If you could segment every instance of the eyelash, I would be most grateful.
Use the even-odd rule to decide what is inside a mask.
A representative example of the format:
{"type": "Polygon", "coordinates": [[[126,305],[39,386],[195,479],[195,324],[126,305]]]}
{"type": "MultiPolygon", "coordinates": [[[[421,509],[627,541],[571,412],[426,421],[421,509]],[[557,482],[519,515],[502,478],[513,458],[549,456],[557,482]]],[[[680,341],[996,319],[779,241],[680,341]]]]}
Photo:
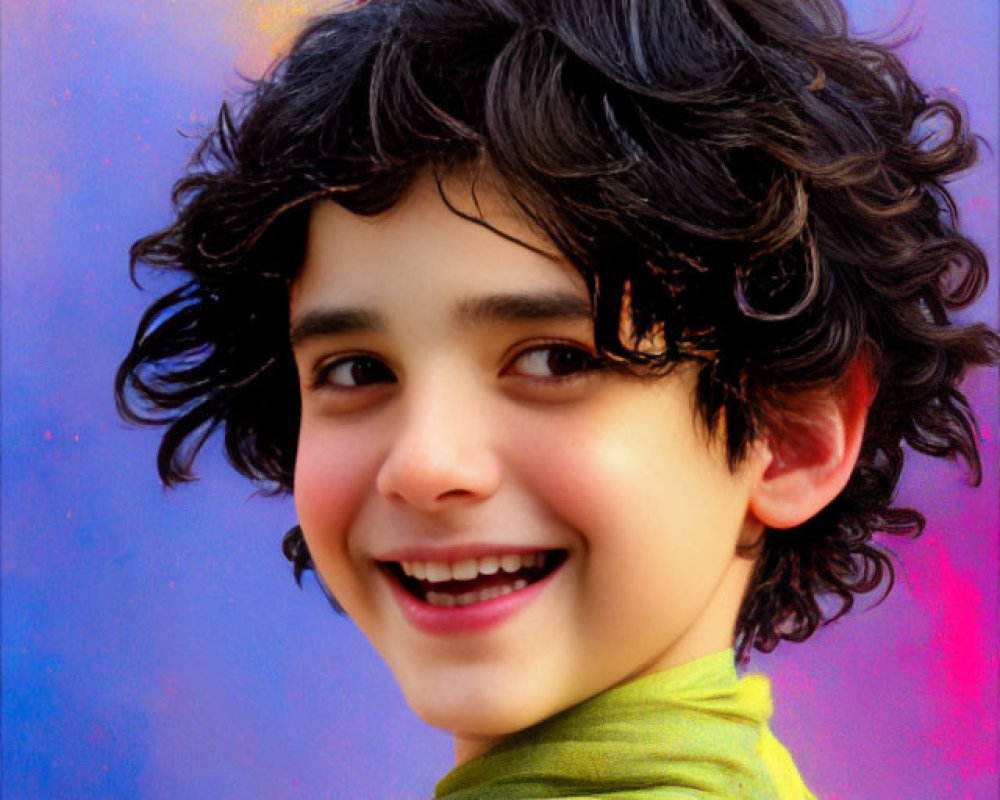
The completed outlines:
{"type": "Polygon", "coordinates": [[[377,381],[349,386],[342,384],[334,383],[329,380],[334,371],[344,366],[352,364],[356,365],[361,364],[375,365],[376,369],[393,378],[394,383],[394,376],[389,368],[378,358],[362,354],[356,354],[335,359],[317,367],[312,383],[312,388],[316,390],[353,391],[377,384],[377,381]]]}
{"type": "MultiPolygon", "coordinates": [[[[557,341],[537,343],[518,352],[507,364],[512,365],[528,356],[549,351],[550,357],[556,353],[571,354],[580,360],[579,368],[563,374],[554,374],[547,376],[523,375],[519,377],[535,381],[547,383],[560,382],[574,379],[584,374],[595,371],[601,367],[601,359],[586,348],[565,342],[557,341]]],[[[509,365],[504,371],[505,373],[510,369],[509,365]]]]}
{"type": "MultiPolygon", "coordinates": [[[[339,358],[321,365],[316,369],[312,385],[314,390],[353,391],[387,382],[394,383],[395,377],[389,367],[376,357],[362,354],[357,354],[339,358]],[[336,369],[353,364],[367,364],[370,368],[373,364],[377,370],[390,377],[390,381],[377,380],[366,383],[347,385],[329,382],[330,377],[336,369]]],[[[520,375],[522,379],[547,384],[558,383],[576,378],[584,374],[600,369],[602,365],[601,359],[583,347],[564,342],[555,341],[538,343],[517,352],[504,369],[503,374],[507,374],[512,365],[528,356],[549,351],[550,355],[556,353],[571,354],[580,360],[578,368],[566,373],[545,376],[531,375],[520,375]]]]}

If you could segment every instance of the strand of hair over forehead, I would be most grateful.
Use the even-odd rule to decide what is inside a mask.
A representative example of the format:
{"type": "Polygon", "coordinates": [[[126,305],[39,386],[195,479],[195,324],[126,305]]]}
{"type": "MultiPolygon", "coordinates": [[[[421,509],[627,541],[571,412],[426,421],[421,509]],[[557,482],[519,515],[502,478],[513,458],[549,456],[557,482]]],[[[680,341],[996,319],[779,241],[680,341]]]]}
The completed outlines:
{"type": "MultiPolygon", "coordinates": [[[[809,196],[804,169],[820,187],[835,174],[837,185],[850,187],[868,181],[881,153],[876,132],[860,117],[838,151],[806,160],[809,143],[788,126],[779,100],[740,93],[758,47],[720,3],[707,3],[715,32],[710,42],[697,39],[709,11],[695,4],[622,2],[603,4],[602,35],[591,35],[597,7],[591,3],[522,3],[497,1],[446,5],[459,10],[454,35],[474,35],[481,7],[508,26],[507,39],[490,63],[481,103],[482,124],[472,125],[425,94],[412,60],[417,49],[425,60],[427,41],[446,42],[450,32],[438,30],[437,4],[390,4],[391,21],[374,61],[370,87],[372,139],[380,160],[387,165],[405,163],[414,141],[439,142],[466,159],[486,153],[524,211],[571,257],[585,262],[590,252],[587,234],[595,220],[644,245],[653,256],[676,252],[676,246],[663,247],[664,232],[730,244],[755,243],[735,264],[735,299],[746,316],[763,320],[794,318],[819,295],[820,267],[813,234],[809,229],[809,196]],[[772,137],[770,188],[754,197],[743,195],[728,171],[725,155],[753,145],[749,116],[761,118],[754,125],[772,137]],[[798,294],[778,308],[756,306],[766,280],[751,290],[763,259],[793,247],[802,257],[798,294]],[[600,100],[601,116],[581,107],[581,97],[568,95],[561,78],[570,68],[595,84],[583,93],[600,100]],[[653,41],[686,42],[686,48],[668,48],[648,46],[653,41]],[[729,192],[705,181],[712,176],[728,183],[729,192]],[[717,40],[728,35],[731,45],[720,48],[717,40]],[[574,190],[573,203],[559,202],[574,190]],[[426,36],[422,26],[436,26],[426,36]]],[[[837,5],[800,4],[799,24],[808,19],[829,38],[844,35],[845,23],[837,5]]],[[[822,87],[824,74],[779,62],[766,66],[779,76],[822,87]]],[[[787,4],[775,3],[774,14],[785,13],[787,4]]],[[[768,275],[771,287],[785,287],[768,275]]]]}

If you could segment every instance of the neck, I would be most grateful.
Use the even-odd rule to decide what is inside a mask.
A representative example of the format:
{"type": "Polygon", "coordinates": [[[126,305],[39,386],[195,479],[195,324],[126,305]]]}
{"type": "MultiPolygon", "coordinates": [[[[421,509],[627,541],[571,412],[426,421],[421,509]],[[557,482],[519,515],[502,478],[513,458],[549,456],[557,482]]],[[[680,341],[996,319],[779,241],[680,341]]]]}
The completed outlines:
{"type": "Polygon", "coordinates": [[[477,736],[468,736],[455,733],[454,742],[455,766],[458,766],[481,755],[499,741],[503,737],[477,736]]]}

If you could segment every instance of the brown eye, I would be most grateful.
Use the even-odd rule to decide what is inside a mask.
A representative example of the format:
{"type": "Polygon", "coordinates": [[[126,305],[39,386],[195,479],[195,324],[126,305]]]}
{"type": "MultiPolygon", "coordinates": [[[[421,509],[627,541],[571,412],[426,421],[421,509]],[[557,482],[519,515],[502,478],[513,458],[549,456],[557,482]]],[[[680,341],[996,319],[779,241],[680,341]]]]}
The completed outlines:
{"type": "Polygon", "coordinates": [[[356,356],[337,360],[326,365],[317,372],[316,386],[333,386],[337,388],[348,388],[361,387],[381,383],[395,383],[395,377],[391,370],[382,362],[375,358],[364,356],[356,356]]]}
{"type": "Polygon", "coordinates": [[[546,378],[563,377],[595,368],[595,359],[591,354],[581,348],[565,345],[548,345],[530,349],[519,355],[513,363],[513,371],[521,375],[536,378],[546,378]]]}

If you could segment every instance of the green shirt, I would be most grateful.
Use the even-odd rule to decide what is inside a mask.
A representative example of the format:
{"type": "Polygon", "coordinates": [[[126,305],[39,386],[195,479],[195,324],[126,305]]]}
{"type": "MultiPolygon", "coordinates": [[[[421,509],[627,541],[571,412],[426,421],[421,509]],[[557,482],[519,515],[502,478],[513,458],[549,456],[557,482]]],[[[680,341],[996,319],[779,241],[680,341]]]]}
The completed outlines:
{"type": "Polygon", "coordinates": [[[815,800],[803,782],[789,754],[769,730],[768,723],[773,711],[768,678],[755,674],[737,678],[732,648],[691,662],[614,687],[532,727],[509,736],[486,753],[455,768],[437,784],[435,800],[522,800],[546,798],[647,798],[683,800],[815,800]]]}

